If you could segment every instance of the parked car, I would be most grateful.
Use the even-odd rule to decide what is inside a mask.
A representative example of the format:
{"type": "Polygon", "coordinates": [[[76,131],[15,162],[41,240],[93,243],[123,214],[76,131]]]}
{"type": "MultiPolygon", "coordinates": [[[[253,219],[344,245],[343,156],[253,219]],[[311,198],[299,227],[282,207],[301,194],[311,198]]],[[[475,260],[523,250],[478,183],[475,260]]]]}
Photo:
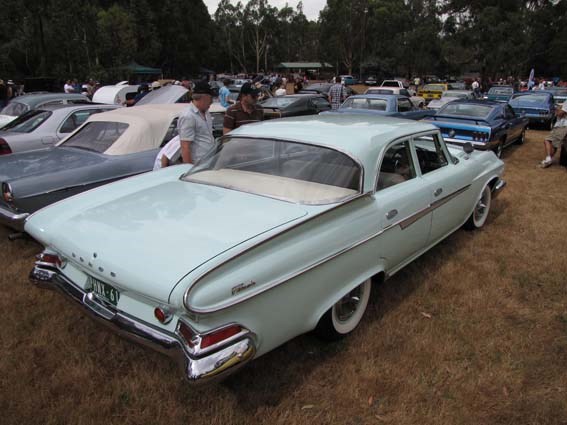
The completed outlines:
{"type": "Polygon", "coordinates": [[[80,126],[92,115],[97,113],[117,109],[116,105],[82,104],[65,104],[63,105],[49,105],[36,109],[30,110],[6,125],[0,131],[0,155],[5,155],[46,148],[55,144],[67,136],[80,126]]]}
{"type": "Polygon", "coordinates": [[[467,90],[449,90],[442,93],[441,99],[435,99],[429,102],[426,108],[438,110],[447,103],[459,99],[474,99],[475,97],[473,91],[467,90]]]}
{"type": "Polygon", "coordinates": [[[391,276],[462,226],[478,229],[486,224],[493,197],[504,187],[502,162],[491,153],[446,146],[437,128],[426,123],[383,117],[348,115],[336,116],[321,115],[267,121],[238,128],[226,136],[216,153],[195,167],[181,165],[112,184],[47,207],[27,219],[25,230],[46,247],[31,273],[31,281],[40,286],[59,289],[91,316],[122,335],[175,357],[191,383],[221,378],[298,335],[314,330],[326,339],[338,339],[354,331],[364,315],[374,279],[380,281],[391,276]]]}
{"type": "Polygon", "coordinates": [[[501,157],[504,148],[513,143],[523,144],[525,139],[525,132],[529,120],[523,116],[518,116],[508,104],[493,101],[479,100],[467,100],[459,99],[445,105],[433,116],[424,119],[440,128],[446,143],[459,144],[471,143],[478,150],[493,150],[497,157],[501,157]]]}
{"type": "Polygon", "coordinates": [[[383,94],[381,95],[354,95],[348,98],[338,109],[327,113],[352,114],[363,113],[377,115],[387,116],[417,120],[433,115],[435,111],[419,108],[413,105],[409,97],[400,95],[391,95],[383,94]]]}
{"type": "MultiPolygon", "coordinates": [[[[322,94],[328,96],[330,89],[334,84],[332,83],[315,83],[307,86],[300,90],[298,94],[306,94],[315,93],[322,94]]],[[[349,87],[345,86],[345,91],[346,89],[347,96],[354,94],[354,91],[349,87]]]]}
{"type": "Polygon", "coordinates": [[[376,77],[374,76],[370,76],[365,80],[365,84],[369,86],[376,86],[378,83],[378,81],[376,77]]]}
{"type": "Polygon", "coordinates": [[[79,94],[51,93],[35,93],[16,97],[5,107],[0,112],[0,129],[7,124],[30,110],[49,105],[74,104],[79,104],[90,103],[90,100],[86,96],[79,94]]]}
{"type": "Polygon", "coordinates": [[[545,127],[550,130],[552,129],[555,122],[555,111],[556,107],[553,95],[550,93],[543,91],[529,91],[531,92],[518,93],[514,94],[509,102],[509,104],[517,115],[523,115],[529,119],[529,125],[540,125],[545,127]]]}
{"type": "Polygon", "coordinates": [[[419,108],[423,108],[426,106],[426,102],[424,98],[419,96],[414,96],[411,91],[405,88],[393,87],[389,87],[373,87],[366,90],[365,94],[374,94],[381,95],[379,94],[391,95],[393,94],[406,96],[409,97],[413,105],[419,108]]]}
{"type": "Polygon", "coordinates": [[[434,99],[440,99],[443,92],[447,91],[449,88],[448,84],[444,83],[436,83],[434,84],[427,84],[423,86],[419,87],[417,95],[424,98],[426,102],[428,102],[434,99]]]}
{"type": "Polygon", "coordinates": [[[544,91],[552,94],[554,99],[556,106],[562,106],[563,104],[567,99],[567,87],[552,87],[547,89],[544,91]]]}
{"type": "Polygon", "coordinates": [[[100,103],[122,105],[128,100],[132,99],[136,96],[139,85],[131,85],[127,82],[122,82],[115,85],[109,85],[98,88],[92,98],[93,102],[100,103]]]}
{"type": "Polygon", "coordinates": [[[331,106],[327,99],[322,95],[316,94],[297,94],[293,95],[288,95],[269,98],[258,105],[264,109],[264,119],[269,119],[287,117],[306,115],[313,115],[321,112],[330,110],[331,106]]]}
{"type": "Polygon", "coordinates": [[[495,86],[490,88],[485,98],[491,101],[508,102],[511,98],[514,93],[513,87],[509,86],[495,86]]]}
{"type": "Polygon", "coordinates": [[[342,75],[340,76],[342,83],[343,81],[345,85],[354,85],[358,83],[358,80],[354,77],[351,75],[342,75]]]}
{"type": "MultiPolygon", "coordinates": [[[[230,93],[228,97],[230,101],[235,102],[237,102],[239,98],[240,94],[241,86],[236,86],[232,85],[227,87],[229,89],[230,93]]],[[[261,101],[273,97],[273,95],[269,89],[263,86],[259,88],[260,92],[259,99],[257,100],[261,101]]]]}
{"type": "Polygon", "coordinates": [[[156,90],[150,92],[137,102],[136,106],[151,104],[155,105],[160,104],[187,103],[191,102],[191,97],[189,91],[184,87],[180,85],[168,85],[156,90]]]}
{"type": "Polygon", "coordinates": [[[0,200],[0,223],[18,230],[22,230],[25,219],[32,213],[48,205],[81,192],[124,178],[152,170],[160,146],[168,141],[177,134],[177,117],[187,106],[182,104],[171,105],[147,105],[129,108],[122,108],[107,112],[91,115],[86,122],[73,133],[54,147],[4,156],[0,156],[0,186],[2,193],[0,200]]]}

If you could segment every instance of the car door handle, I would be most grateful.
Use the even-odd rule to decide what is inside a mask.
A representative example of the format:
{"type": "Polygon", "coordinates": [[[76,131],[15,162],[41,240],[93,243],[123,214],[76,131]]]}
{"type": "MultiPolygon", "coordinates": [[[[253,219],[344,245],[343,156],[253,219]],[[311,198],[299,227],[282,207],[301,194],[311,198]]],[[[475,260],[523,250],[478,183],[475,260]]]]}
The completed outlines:
{"type": "Polygon", "coordinates": [[[399,212],[395,209],[392,209],[394,210],[390,210],[386,215],[386,218],[389,220],[395,217],[398,213],[399,212]]]}
{"type": "Polygon", "coordinates": [[[435,198],[436,197],[442,194],[443,190],[442,188],[439,188],[435,190],[433,194],[434,194],[435,198]]]}

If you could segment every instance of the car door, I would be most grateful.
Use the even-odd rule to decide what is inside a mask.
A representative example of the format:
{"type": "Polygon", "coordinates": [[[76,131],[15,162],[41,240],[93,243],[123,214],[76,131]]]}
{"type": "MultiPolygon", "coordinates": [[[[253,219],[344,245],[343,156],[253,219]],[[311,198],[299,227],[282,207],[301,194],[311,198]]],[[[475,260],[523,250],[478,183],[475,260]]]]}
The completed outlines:
{"type": "Polygon", "coordinates": [[[427,210],[430,200],[429,192],[423,190],[423,184],[416,171],[416,166],[409,139],[404,139],[393,142],[385,149],[380,162],[376,178],[374,200],[378,216],[378,224],[381,231],[381,245],[384,249],[383,258],[387,265],[388,272],[392,273],[409,262],[426,246],[431,224],[431,215],[427,210]]]}
{"type": "Polygon", "coordinates": [[[508,127],[507,140],[507,144],[518,138],[523,130],[522,120],[518,118],[513,110],[510,105],[506,104],[504,107],[504,115],[507,122],[505,125],[508,127]]]}
{"type": "Polygon", "coordinates": [[[470,213],[474,200],[474,195],[470,189],[473,176],[472,167],[467,167],[465,161],[460,162],[450,155],[441,136],[438,132],[412,137],[412,145],[418,166],[418,170],[423,182],[423,189],[429,197],[429,209],[432,213],[431,230],[429,237],[429,244],[434,243],[448,235],[461,225],[470,213]]]}

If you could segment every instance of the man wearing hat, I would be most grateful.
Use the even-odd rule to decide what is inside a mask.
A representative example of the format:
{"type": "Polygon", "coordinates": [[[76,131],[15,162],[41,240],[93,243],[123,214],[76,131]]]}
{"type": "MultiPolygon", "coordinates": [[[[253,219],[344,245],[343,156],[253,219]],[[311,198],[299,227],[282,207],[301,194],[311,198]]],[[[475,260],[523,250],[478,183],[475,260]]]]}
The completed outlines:
{"type": "Polygon", "coordinates": [[[264,117],[264,113],[262,108],[257,106],[257,102],[260,90],[250,83],[246,83],[241,87],[239,102],[228,108],[225,114],[223,126],[223,134],[226,134],[232,130],[246,124],[262,121],[264,117]]]}
{"type": "Polygon", "coordinates": [[[180,140],[181,150],[181,155],[184,163],[194,163],[199,160],[213,148],[215,143],[213,135],[213,120],[211,115],[208,111],[212,101],[212,92],[210,87],[207,82],[199,81],[195,86],[192,97],[192,101],[184,112],[180,116],[178,120],[178,132],[180,140]]]}

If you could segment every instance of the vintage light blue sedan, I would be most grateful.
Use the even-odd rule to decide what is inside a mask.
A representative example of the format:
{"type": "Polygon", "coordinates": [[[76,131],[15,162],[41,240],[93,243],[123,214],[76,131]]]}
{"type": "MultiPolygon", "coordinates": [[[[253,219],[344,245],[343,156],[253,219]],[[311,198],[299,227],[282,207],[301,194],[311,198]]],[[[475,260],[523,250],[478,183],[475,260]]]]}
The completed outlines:
{"type": "Polygon", "coordinates": [[[204,382],[224,376],[296,336],[314,330],[326,339],[339,339],[355,329],[363,317],[372,287],[370,279],[385,280],[462,226],[473,229],[485,226],[493,197],[506,185],[501,178],[504,164],[491,153],[446,146],[437,127],[422,122],[371,116],[328,115],[281,119],[244,126],[226,136],[219,148],[197,166],[181,165],[110,184],[47,207],[28,218],[24,229],[46,247],[31,273],[31,281],[40,286],[59,289],[93,317],[124,336],[177,358],[190,382],[204,382]]]}

